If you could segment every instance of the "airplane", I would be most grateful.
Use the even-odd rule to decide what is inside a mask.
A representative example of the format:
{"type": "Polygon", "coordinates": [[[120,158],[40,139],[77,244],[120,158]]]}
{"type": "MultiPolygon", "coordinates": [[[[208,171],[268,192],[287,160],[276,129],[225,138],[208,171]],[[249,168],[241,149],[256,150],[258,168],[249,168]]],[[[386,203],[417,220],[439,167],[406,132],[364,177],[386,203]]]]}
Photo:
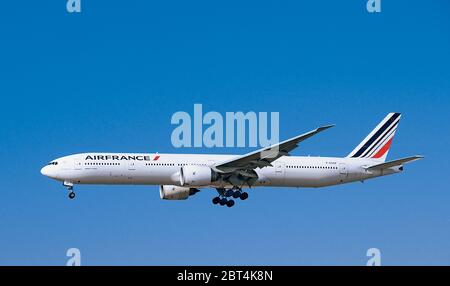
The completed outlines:
{"type": "Polygon", "coordinates": [[[297,148],[301,142],[335,125],[326,125],[292,138],[244,155],[175,154],[141,153],[99,153],[95,152],[70,155],[53,160],[40,170],[43,175],[63,183],[69,192],[69,199],[75,199],[74,184],[135,185],[159,185],[160,198],[167,200],[186,200],[204,188],[216,188],[218,195],[212,199],[213,204],[230,207],[235,205],[235,199],[246,200],[249,196],[247,191],[253,188],[262,186],[279,187],[316,188],[361,181],[402,172],[405,164],[425,157],[418,155],[385,162],[401,117],[401,113],[389,113],[365,138],[358,146],[345,157],[331,157],[291,156],[290,152],[297,148]]]}

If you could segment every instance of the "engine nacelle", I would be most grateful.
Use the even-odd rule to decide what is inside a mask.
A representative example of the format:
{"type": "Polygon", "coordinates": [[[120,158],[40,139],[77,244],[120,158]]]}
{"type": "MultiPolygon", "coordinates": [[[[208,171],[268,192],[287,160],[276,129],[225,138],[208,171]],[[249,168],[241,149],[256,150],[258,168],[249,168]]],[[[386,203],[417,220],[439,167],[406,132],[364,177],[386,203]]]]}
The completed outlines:
{"type": "Polygon", "coordinates": [[[189,197],[191,190],[190,188],[170,185],[161,185],[160,188],[160,195],[161,199],[168,200],[185,200],[189,197]]]}
{"type": "Polygon", "coordinates": [[[216,175],[214,171],[210,167],[206,166],[187,165],[182,167],[180,171],[180,186],[190,186],[194,187],[205,186],[211,184],[216,179],[216,175]]]}
{"type": "Polygon", "coordinates": [[[189,198],[187,197],[194,195],[201,190],[195,188],[183,187],[171,185],[161,185],[160,188],[160,195],[161,199],[168,200],[185,200],[189,198]]]}

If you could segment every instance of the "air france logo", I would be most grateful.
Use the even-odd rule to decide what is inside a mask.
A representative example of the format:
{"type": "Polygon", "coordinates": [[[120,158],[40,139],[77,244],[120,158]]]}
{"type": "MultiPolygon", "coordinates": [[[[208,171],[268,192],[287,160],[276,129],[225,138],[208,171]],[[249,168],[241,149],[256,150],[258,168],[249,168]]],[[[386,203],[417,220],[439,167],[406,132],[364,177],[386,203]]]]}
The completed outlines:
{"type": "Polygon", "coordinates": [[[151,160],[150,156],[144,155],[92,155],[88,155],[85,160],[114,160],[118,161],[117,160],[123,161],[121,160],[128,160],[147,161],[151,161],[151,160]]]}
{"type": "Polygon", "coordinates": [[[141,161],[157,161],[161,156],[157,154],[152,157],[151,159],[151,156],[145,155],[87,155],[85,159],[86,161],[91,160],[106,160],[121,161],[125,160],[128,161],[132,160],[141,161]]]}

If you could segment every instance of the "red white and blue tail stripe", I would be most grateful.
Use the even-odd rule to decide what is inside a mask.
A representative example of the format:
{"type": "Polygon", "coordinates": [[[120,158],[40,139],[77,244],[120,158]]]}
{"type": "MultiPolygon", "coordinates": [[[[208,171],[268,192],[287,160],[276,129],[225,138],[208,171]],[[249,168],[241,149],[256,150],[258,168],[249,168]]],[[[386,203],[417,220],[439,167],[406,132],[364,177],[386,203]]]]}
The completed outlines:
{"type": "Polygon", "coordinates": [[[349,155],[346,157],[357,158],[370,158],[378,160],[384,162],[386,158],[393,139],[399,123],[401,117],[401,113],[389,113],[376,127],[349,155]]]}

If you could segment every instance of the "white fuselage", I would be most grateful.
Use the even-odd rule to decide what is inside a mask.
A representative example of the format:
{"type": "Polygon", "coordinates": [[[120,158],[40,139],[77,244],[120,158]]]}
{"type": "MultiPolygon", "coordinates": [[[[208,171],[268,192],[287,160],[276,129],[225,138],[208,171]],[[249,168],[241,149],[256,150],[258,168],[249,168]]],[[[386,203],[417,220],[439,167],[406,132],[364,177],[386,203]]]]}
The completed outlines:
{"type": "MultiPolygon", "coordinates": [[[[119,184],[142,185],[180,185],[180,169],[186,165],[212,166],[216,163],[228,160],[238,156],[234,155],[173,154],[110,153],[84,153],[63,157],[55,160],[40,170],[44,175],[68,184],[119,184]]],[[[271,166],[255,169],[258,178],[254,186],[301,187],[321,187],[364,180],[376,177],[400,172],[401,168],[397,167],[381,170],[368,171],[364,167],[375,163],[373,159],[358,158],[308,157],[294,156],[284,156],[273,162],[271,166]]],[[[221,188],[230,187],[229,183],[219,180],[207,186],[197,186],[201,187],[212,187],[221,188]]]]}

